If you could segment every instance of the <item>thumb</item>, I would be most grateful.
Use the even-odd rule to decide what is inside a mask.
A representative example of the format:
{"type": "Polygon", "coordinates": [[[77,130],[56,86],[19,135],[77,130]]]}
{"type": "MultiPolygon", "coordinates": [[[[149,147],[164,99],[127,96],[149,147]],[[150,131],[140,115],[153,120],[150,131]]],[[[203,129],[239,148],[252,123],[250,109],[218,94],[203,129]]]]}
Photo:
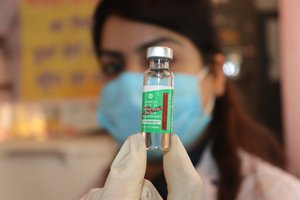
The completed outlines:
{"type": "Polygon", "coordinates": [[[151,182],[145,179],[144,182],[142,191],[141,196],[141,200],[163,200],[158,192],[151,182]]]}
{"type": "Polygon", "coordinates": [[[172,145],[170,150],[165,153],[163,161],[163,166],[166,180],[168,189],[168,200],[179,200],[183,199],[188,200],[196,200],[203,199],[203,183],[201,177],[195,169],[184,147],[176,134],[172,134],[171,139],[172,145]]]}
{"type": "Polygon", "coordinates": [[[111,166],[109,174],[104,186],[101,196],[101,199],[114,199],[135,200],[140,199],[145,174],[146,166],[146,148],[144,140],[142,134],[136,134],[129,137],[125,142],[116,157],[111,166]]]}

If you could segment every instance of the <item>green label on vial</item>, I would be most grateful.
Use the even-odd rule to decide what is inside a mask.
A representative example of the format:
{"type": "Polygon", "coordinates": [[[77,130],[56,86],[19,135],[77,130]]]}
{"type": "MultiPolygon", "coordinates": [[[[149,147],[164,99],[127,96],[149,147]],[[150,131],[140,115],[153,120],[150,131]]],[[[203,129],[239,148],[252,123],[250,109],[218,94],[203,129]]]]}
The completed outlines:
{"type": "Polygon", "coordinates": [[[165,86],[144,86],[143,91],[142,117],[142,132],[153,133],[172,133],[173,127],[173,88],[165,86]]]}

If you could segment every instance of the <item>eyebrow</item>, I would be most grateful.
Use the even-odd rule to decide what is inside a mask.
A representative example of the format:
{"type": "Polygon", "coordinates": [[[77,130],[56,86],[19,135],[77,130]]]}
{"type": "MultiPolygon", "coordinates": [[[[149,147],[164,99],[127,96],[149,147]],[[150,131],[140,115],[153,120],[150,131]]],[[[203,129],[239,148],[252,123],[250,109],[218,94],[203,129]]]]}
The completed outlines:
{"type": "Polygon", "coordinates": [[[148,47],[153,46],[157,46],[162,43],[166,42],[170,42],[175,43],[179,45],[181,45],[181,43],[179,41],[169,37],[160,37],[162,38],[158,38],[151,41],[143,44],[136,48],[135,51],[136,52],[142,52],[146,50],[147,50],[148,47]]]}
{"type": "MultiPolygon", "coordinates": [[[[149,42],[147,42],[137,47],[134,51],[138,53],[146,51],[148,47],[153,46],[157,46],[162,43],[169,42],[176,43],[174,44],[182,45],[178,40],[168,37],[162,37],[153,40],[149,42]]],[[[110,56],[119,58],[123,57],[123,54],[120,52],[112,50],[103,50],[101,49],[98,55],[99,56],[107,55],[110,56]]]]}
{"type": "Polygon", "coordinates": [[[118,52],[119,51],[105,50],[100,50],[98,56],[100,56],[100,57],[104,55],[106,55],[114,57],[122,57],[122,53],[118,52]]]}

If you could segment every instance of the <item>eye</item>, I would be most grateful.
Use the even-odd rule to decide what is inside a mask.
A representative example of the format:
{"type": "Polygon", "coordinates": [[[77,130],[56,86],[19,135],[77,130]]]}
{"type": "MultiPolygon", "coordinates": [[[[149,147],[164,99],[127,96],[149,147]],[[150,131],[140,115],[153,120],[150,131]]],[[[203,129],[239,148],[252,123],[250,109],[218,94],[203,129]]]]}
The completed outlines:
{"type": "Polygon", "coordinates": [[[101,68],[102,72],[109,77],[117,76],[119,74],[124,70],[125,64],[123,57],[124,56],[114,53],[102,53],[100,56],[101,68]]]}
{"type": "Polygon", "coordinates": [[[120,74],[124,69],[124,63],[120,61],[111,61],[109,62],[101,62],[102,64],[102,71],[105,75],[110,76],[114,76],[120,74]]]}

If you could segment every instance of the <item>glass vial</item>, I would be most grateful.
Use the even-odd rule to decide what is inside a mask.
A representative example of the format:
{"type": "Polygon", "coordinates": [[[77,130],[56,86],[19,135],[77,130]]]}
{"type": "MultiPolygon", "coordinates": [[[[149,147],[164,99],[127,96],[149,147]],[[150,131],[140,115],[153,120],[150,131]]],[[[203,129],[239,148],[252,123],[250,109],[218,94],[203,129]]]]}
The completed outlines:
{"type": "Polygon", "coordinates": [[[147,58],[150,63],[149,68],[144,74],[143,88],[142,113],[142,133],[145,139],[147,150],[168,150],[171,146],[171,139],[170,135],[173,131],[173,102],[174,82],[174,78],[173,74],[170,70],[169,66],[169,62],[173,57],[173,53],[172,48],[157,46],[147,48],[147,58]]]}

